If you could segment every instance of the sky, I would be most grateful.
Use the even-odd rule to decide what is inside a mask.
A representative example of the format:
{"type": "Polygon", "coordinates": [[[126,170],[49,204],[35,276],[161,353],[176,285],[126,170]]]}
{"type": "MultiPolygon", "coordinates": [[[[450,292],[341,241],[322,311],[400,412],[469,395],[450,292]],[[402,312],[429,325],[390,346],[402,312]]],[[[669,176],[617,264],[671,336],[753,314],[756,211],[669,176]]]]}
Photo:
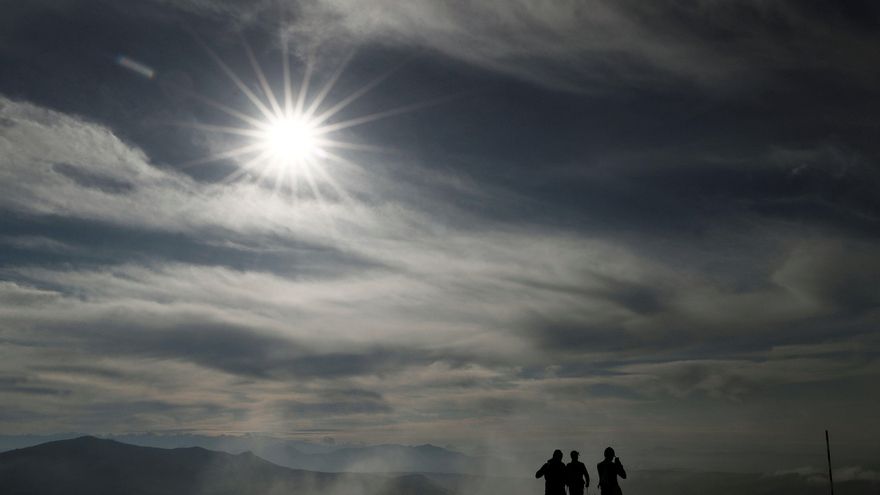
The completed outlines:
{"type": "Polygon", "coordinates": [[[513,453],[542,462],[554,448],[577,449],[590,459],[610,444],[635,466],[775,471],[823,465],[825,428],[830,430],[837,459],[857,467],[879,457],[880,375],[880,8],[872,2],[728,0],[641,1],[245,0],[37,1],[0,3],[0,404],[0,433],[263,433],[282,437],[357,442],[447,445],[466,452],[513,453]],[[275,99],[284,107],[285,82],[321,120],[312,131],[330,139],[303,159],[281,160],[262,132],[275,99]]]}

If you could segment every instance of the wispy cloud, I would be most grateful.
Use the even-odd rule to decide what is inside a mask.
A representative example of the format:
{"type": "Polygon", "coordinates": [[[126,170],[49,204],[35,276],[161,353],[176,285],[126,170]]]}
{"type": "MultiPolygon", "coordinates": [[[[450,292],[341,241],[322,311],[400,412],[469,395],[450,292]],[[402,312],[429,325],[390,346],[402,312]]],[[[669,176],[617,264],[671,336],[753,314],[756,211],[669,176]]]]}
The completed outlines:
{"type": "MultiPolygon", "coordinates": [[[[23,215],[72,218],[147,232],[176,232],[208,251],[225,245],[259,257],[268,252],[295,254],[298,241],[312,243],[308,264],[343,252],[358,263],[304,277],[283,268],[242,269],[220,261],[195,263],[148,257],[138,264],[111,255],[109,263],[59,267],[23,264],[5,268],[0,297],[8,354],[3,394],[18,397],[22,411],[34,411],[45,428],[81,428],[118,413],[130,422],[108,422],[108,429],[193,427],[271,430],[296,417],[298,427],[374,428],[394,419],[418,431],[432,422],[453,423],[495,418],[515,426],[532,414],[570,416],[564,411],[588,402],[624,412],[627,403],[688,398],[742,401],[771,387],[877,375],[872,363],[848,364],[838,356],[802,357],[803,353],[753,354],[786,341],[784,328],[818,317],[841,317],[852,330],[835,338],[836,325],[816,334],[819,339],[850,339],[865,331],[859,316],[843,316],[855,300],[865,312],[873,306],[870,284],[853,283],[875,272],[869,245],[844,241],[796,243],[764,276],[766,284],[747,291],[733,290],[692,270],[680,271],[611,239],[590,237],[582,233],[481,220],[481,229],[447,216],[467,214],[446,209],[437,221],[470,227],[433,230],[431,213],[406,201],[320,205],[273,195],[255,185],[216,186],[152,165],[144,155],[101,126],[25,103],[4,100],[4,206],[23,215]],[[80,402],[50,423],[38,414],[74,397],[80,402]],[[730,350],[720,353],[715,343],[724,341],[730,350]],[[583,390],[582,399],[568,395],[573,389],[583,390]]],[[[77,242],[14,236],[4,242],[24,249],[62,251],[77,260],[77,242]]],[[[876,349],[876,341],[848,340],[860,350],[876,349]]]]}
{"type": "Polygon", "coordinates": [[[384,1],[321,0],[300,2],[295,29],[311,38],[345,36],[360,41],[422,46],[488,68],[511,73],[528,80],[557,87],[582,90],[609,89],[614,85],[679,84],[729,88],[744,81],[773,77],[787,71],[830,69],[845,77],[858,77],[865,83],[877,74],[865,65],[876,36],[868,31],[839,29],[856,23],[843,9],[810,7],[794,2],[708,2],[701,0],[671,3],[584,1],[543,2],[530,0],[473,2],[417,1],[401,4],[384,1]],[[796,29],[800,34],[795,42],[779,35],[787,29],[796,29]]]}

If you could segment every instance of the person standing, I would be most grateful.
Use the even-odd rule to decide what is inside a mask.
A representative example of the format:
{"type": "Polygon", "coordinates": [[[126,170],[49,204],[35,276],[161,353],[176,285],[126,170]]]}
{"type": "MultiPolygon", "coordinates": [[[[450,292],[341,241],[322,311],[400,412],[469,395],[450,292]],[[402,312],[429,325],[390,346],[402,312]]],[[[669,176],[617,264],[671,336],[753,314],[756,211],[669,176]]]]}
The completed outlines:
{"type": "Polygon", "coordinates": [[[545,481],[545,495],[566,495],[565,488],[566,476],[566,467],[562,460],[563,456],[562,451],[557,449],[553,452],[553,456],[536,472],[535,477],[538,478],[544,477],[545,481]]]}
{"type": "Polygon", "coordinates": [[[602,495],[622,495],[622,491],[618,483],[618,476],[623,479],[626,479],[626,473],[619,458],[615,456],[613,448],[607,447],[604,452],[605,459],[596,466],[599,474],[599,485],[602,495]]]}
{"type": "Polygon", "coordinates": [[[583,495],[585,487],[589,486],[590,480],[588,472],[585,465],[578,460],[579,456],[579,452],[575,451],[570,452],[571,462],[566,465],[566,482],[568,489],[569,495],[583,495]]]}

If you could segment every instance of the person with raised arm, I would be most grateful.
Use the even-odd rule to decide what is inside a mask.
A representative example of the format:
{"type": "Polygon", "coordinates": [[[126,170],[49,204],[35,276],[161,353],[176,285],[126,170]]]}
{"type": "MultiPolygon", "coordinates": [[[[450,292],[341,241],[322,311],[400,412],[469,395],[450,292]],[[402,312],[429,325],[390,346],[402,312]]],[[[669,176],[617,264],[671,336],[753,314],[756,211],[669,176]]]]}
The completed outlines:
{"type": "Polygon", "coordinates": [[[562,451],[557,449],[553,452],[553,456],[536,472],[535,477],[538,478],[544,477],[545,481],[545,495],[566,495],[565,487],[566,479],[566,467],[562,460],[563,456],[562,451]]]}
{"type": "Polygon", "coordinates": [[[622,495],[622,491],[618,483],[618,476],[625,480],[627,476],[619,457],[615,457],[615,452],[613,448],[607,447],[604,452],[605,459],[596,465],[599,475],[599,485],[602,495],[622,495]]]}

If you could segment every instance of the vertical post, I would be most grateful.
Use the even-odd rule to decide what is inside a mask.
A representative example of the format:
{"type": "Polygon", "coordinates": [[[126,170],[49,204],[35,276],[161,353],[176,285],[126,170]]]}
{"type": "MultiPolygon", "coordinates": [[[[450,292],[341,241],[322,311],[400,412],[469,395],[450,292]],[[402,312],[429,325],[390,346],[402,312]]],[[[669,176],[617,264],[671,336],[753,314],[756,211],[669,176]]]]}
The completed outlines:
{"type": "Polygon", "coordinates": [[[828,465],[829,479],[831,491],[831,495],[834,495],[833,484],[831,461],[830,449],[829,434],[827,429],[825,430],[826,448],[828,465]]]}

